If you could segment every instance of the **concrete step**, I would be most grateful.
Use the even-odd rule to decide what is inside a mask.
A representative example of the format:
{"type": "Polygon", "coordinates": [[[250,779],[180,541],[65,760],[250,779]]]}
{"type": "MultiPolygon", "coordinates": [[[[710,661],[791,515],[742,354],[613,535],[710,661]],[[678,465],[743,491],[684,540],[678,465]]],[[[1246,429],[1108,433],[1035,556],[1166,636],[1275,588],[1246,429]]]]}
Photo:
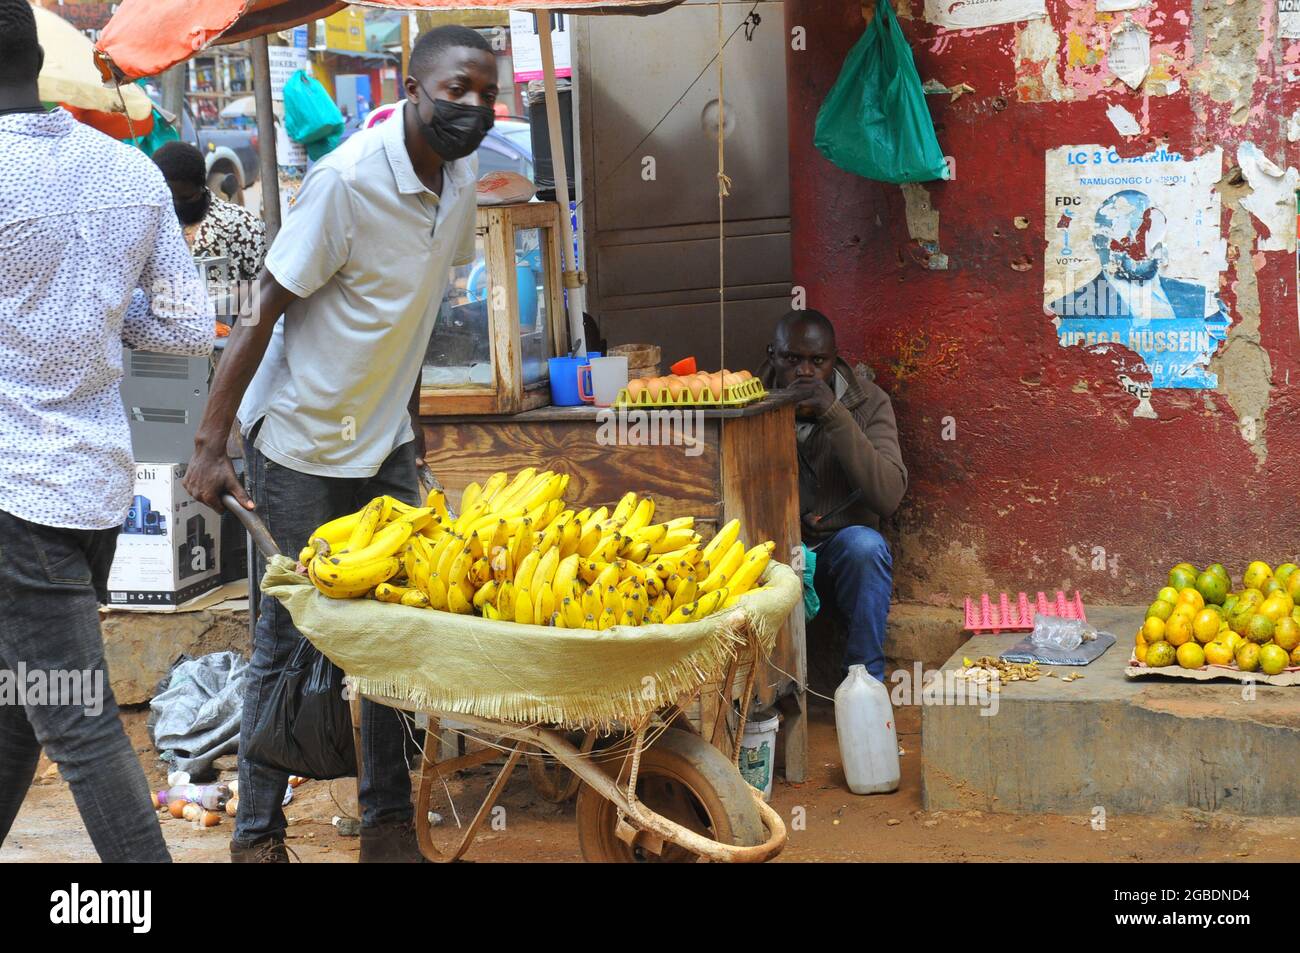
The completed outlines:
{"type": "MultiPolygon", "coordinates": [[[[1083,668],[1054,668],[1060,674],[1078,670],[1085,678],[1065,684],[1058,677],[1004,684],[992,704],[922,704],[923,799],[926,810],[971,809],[1004,813],[1115,814],[1160,814],[1187,810],[1220,811],[1255,816],[1300,816],[1300,687],[1249,686],[1234,682],[1196,683],[1174,679],[1131,680],[1122,675],[1146,607],[1087,607],[1089,621],[1118,638],[1117,644],[1098,660],[1083,668]]],[[[1019,635],[978,635],[955,651],[942,667],[951,670],[962,667],[962,656],[998,655],[1019,635]]]]}

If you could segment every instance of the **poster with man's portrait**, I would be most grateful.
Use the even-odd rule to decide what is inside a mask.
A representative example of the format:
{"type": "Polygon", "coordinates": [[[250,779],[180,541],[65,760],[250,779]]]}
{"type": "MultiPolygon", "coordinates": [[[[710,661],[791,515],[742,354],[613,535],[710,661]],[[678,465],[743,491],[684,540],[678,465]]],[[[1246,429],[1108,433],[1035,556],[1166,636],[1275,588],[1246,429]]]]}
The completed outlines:
{"type": "Polygon", "coordinates": [[[1231,320],[1219,297],[1219,278],[1226,265],[1226,243],[1221,234],[1220,198],[1213,187],[1221,176],[1221,151],[1217,148],[1195,159],[1163,149],[1127,158],[1110,146],[1082,145],[1061,147],[1046,153],[1046,239],[1044,307],[1056,326],[1060,345],[1125,349],[1134,357],[1119,369],[1150,378],[1150,388],[1213,388],[1218,380],[1208,369],[1210,359],[1225,338],[1231,320]]]}

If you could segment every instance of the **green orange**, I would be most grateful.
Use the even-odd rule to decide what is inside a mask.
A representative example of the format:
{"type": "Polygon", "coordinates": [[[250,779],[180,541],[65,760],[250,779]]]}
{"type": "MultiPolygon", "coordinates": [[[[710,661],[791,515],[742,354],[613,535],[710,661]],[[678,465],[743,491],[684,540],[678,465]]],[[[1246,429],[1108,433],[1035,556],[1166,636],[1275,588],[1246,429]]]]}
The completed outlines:
{"type": "Polygon", "coordinates": [[[1174,612],[1175,606],[1174,602],[1157,599],[1151,605],[1148,609],[1146,614],[1146,618],[1157,618],[1162,621],[1167,621],[1171,614],[1174,612]]]}
{"type": "Polygon", "coordinates": [[[1249,641],[1258,644],[1268,643],[1273,637],[1274,627],[1272,620],[1261,614],[1257,613],[1250,618],[1244,634],[1249,641]]]}
{"type": "Polygon", "coordinates": [[[1168,578],[1168,586],[1180,591],[1186,588],[1194,587],[1198,573],[1196,569],[1188,564],[1181,564],[1170,570],[1168,578]]]}
{"type": "Polygon", "coordinates": [[[1287,667],[1289,660],[1289,653],[1276,644],[1266,644],[1259,649],[1259,667],[1267,675],[1274,675],[1278,674],[1287,667]]]}
{"type": "Polygon", "coordinates": [[[1175,648],[1167,642],[1161,641],[1147,646],[1145,660],[1147,665],[1154,667],[1162,667],[1174,664],[1176,657],[1175,648]]]}
{"type": "Polygon", "coordinates": [[[1229,587],[1226,578],[1207,570],[1197,577],[1195,587],[1206,603],[1222,605],[1227,597],[1229,587]]]}

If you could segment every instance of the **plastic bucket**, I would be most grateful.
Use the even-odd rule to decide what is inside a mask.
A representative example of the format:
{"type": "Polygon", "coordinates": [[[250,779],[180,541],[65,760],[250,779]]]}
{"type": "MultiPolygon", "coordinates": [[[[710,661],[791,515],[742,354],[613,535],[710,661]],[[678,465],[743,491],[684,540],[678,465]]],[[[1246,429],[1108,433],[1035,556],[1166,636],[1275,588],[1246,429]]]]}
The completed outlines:
{"type": "Polygon", "coordinates": [[[738,767],[746,782],[761,792],[765,801],[770,801],[772,789],[779,718],[775,712],[759,713],[746,723],[741,744],[738,767]]]}

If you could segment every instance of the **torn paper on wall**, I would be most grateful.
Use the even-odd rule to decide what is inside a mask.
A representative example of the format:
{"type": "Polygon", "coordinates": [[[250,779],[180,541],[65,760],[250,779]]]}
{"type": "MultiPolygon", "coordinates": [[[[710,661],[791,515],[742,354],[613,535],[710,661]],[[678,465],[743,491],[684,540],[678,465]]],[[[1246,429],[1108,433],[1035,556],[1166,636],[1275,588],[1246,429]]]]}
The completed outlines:
{"type": "Polygon", "coordinates": [[[1145,28],[1132,21],[1126,21],[1112,35],[1111,42],[1107,57],[1108,67],[1115,75],[1131,88],[1136,90],[1140,87],[1150,68],[1150,34],[1145,28]]]}
{"type": "Polygon", "coordinates": [[[1117,12],[1133,10],[1143,7],[1149,6],[1150,0],[1097,0],[1096,9],[1099,12],[1117,12]]]}
{"type": "Polygon", "coordinates": [[[1118,132],[1124,136],[1135,136],[1141,132],[1140,124],[1134,115],[1127,109],[1121,105],[1115,104],[1107,108],[1106,114],[1118,132]]]}
{"type": "Polygon", "coordinates": [[[1296,190],[1300,175],[1295,168],[1282,169],[1270,160],[1252,142],[1244,142],[1238,146],[1237,163],[1253,192],[1241,200],[1241,205],[1255,217],[1268,230],[1268,235],[1259,237],[1257,248],[1261,251],[1295,251],[1296,190]]]}
{"type": "Polygon", "coordinates": [[[1290,39],[1300,38],[1300,0],[1278,0],[1278,25],[1280,37],[1290,39]]]}
{"type": "Polygon", "coordinates": [[[1061,347],[1124,349],[1133,357],[1120,359],[1114,370],[1153,388],[1213,388],[1218,376],[1209,371],[1209,361],[1226,337],[1231,320],[1218,295],[1220,273],[1226,269],[1226,243],[1221,234],[1221,199],[1214,187],[1222,175],[1222,153],[1218,148],[1193,159],[1163,148],[1130,158],[1100,144],[1059,147],[1046,153],[1045,233],[1046,237],[1044,307],[1052,317],[1061,347]]]}
{"type": "Polygon", "coordinates": [[[929,22],[948,29],[962,29],[988,26],[1038,18],[1046,16],[1045,0],[925,0],[925,19],[929,22]]]}

